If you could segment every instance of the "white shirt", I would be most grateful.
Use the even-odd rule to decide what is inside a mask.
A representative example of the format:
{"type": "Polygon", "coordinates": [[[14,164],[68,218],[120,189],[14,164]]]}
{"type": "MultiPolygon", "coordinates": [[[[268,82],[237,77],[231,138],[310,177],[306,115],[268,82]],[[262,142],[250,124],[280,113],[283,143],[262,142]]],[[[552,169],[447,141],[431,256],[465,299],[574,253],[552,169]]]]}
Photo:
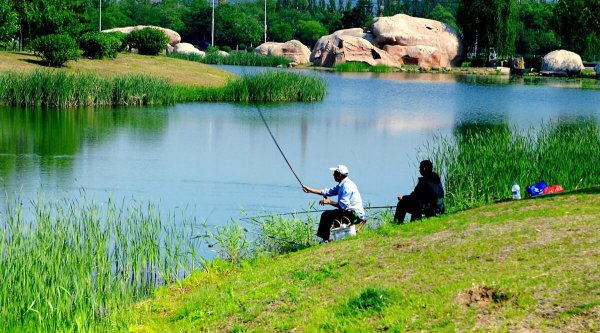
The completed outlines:
{"type": "Polygon", "coordinates": [[[354,210],[362,220],[365,216],[362,199],[355,183],[354,183],[347,177],[335,186],[328,189],[322,189],[321,194],[326,198],[330,196],[338,195],[338,200],[339,208],[343,210],[354,210]]]}

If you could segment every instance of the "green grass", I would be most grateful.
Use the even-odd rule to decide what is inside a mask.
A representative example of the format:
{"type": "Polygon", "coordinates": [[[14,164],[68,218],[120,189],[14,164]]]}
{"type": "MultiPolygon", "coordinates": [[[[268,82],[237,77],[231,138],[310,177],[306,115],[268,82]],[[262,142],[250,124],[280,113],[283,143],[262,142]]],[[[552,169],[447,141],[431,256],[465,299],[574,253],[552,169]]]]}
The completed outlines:
{"type": "Polygon", "coordinates": [[[403,332],[452,332],[456,331],[493,332],[518,331],[523,328],[537,331],[578,332],[597,332],[600,328],[597,318],[600,274],[597,265],[600,260],[600,235],[597,231],[600,218],[600,187],[589,191],[492,205],[413,223],[393,226],[389,213],[378,230],[367,230],[355,238],[321,245],[272,258],[259,258],[236,265],[217,260],[208,265],[206,271],[198,271],[180,284],[159,289],[152,300],[144,301],[113,318],[135,332],[186,332],[209,331],[264,332],[270,331],[327,332],[367,332],[380,331],[403,332]]]}
{"type": "Polygon", "coordinates": [[[335,65],[334,70],[340,72],[369,72],[384,73],[389,72],[393,69],[391,67],[384,65],[378,65],[372,66],[368,64],[361,62],[346,62],[339,64],[335,65]]]}
{"type": "Polygon", "coordinates": [[[511,197],[511,186],[516,181],[525,195],[525,187],[543,180],[549,185],[560,184],[568,191],[600,184],[600,140],[600,130],[594,122],[578,122],[580,123],[546,124],[540,128],[525,130],[510,129],[507,125],[462,125],[457,127],[453,137],[438,137],[421,149],[420,155],[433,161],[435,167],[443,176],[446,193],[446,207],[452,211],[464,209],[511,197]]]}
{"type": "Polygon", "coordinates": [[[280,56],[263,55],[246,52],[232,52],[227,56],[223,56],[215,52],[207,52],[205,56],[181,54],[175,53],[169,54],[168,57],[192,61],[207,64],[225,65],[248,66],[277,67],[287,67],[292,61],[280,56]]]}
{"type": "Polygon", "coordinates": [[[325,97],[326,88],[323,79],[313,76],[284,72],[274,72],[245,76],[241,79],[228,81],[227,85],[222,87],[212,87],[173,85],[165,79],[140,75],[127,75],[108,77],[92,74],[69,74],[63,71],[53,71],[38,70],[30,72],[8,72],[0,73],[0,105],[30,107],[28,106],[62,107],[102,106],[110,105],[129,106],[167,104],[178,102],[213,102],[217,101],[230,102],[263,102],[320,101],[325,97]]]}
{"type": "MultiPolygon", "coordinates": [[[[190,240],[189,233],[182,227],[174,227],[177,214],[161,215],[159,207],[143,203],[114,202],[100,203],[83,196],[77,199],[49,200],[40,197],[27,206],[19,201],[7,200],[7,205],[0,217],[0,277],[0,319],[3,331],[54,332],[116,330],[114,323],[104,320],[114,312],[125,306],[152,294],[155,287],[175,281],[194,268],[198,268],[195,241],[190,240]]],[[[186,223],[186,218],[182,217],[181,223],[186,223]]]]}
{"type": "Polygon", "coordinates": [[[316,76],[300,74],[288,72],[267,72],[259,74],[243,76],[241,80],[230,81],[225,87],[205,88],[184,88],[180,89],[180,95],[176,97],[177,100],[190,101],[223,102],[286,102],[299,101],[303,102],[320,101],[325,97],[326,91],[326,85],[323,79],[316,76]]]}

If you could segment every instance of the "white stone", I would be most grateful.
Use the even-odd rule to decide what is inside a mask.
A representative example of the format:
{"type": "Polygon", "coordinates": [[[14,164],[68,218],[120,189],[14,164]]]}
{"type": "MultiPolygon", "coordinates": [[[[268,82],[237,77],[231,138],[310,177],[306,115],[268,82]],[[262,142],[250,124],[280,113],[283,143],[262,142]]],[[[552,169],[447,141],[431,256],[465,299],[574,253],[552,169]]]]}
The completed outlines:
{"type": "Polygon", "coordinates": [[[305,64],[309,63],[310,55],[310,49],[299,41],[297,40],[291,40],[284,43],[271,42],[267,42],[262,44],[255,48],[253,52],[256,54],[269,55],[280,56],[284,57],[289,60],[298,64],[305,64]]]}
{"type": "Polygon", "coordinates": [[[116,28],[104,30],[101,32],[120,32],[128,34],[135,30],[140,30],[146,28],[152,28],[162,30],[169,39],[168,45],[174,46],[181,42],[181,36],[175,31],[170,29],[154,26],[137,25],[139,26],[133,26],[116,28]]]}
{"type": "Polygon", "coordinates": [[[174,46],[174,53],[185,54],[198,55],[202,57],[206,56],[205,55],[205,52],[199,50],[189,43],[179,43],[174,46]]]}
{"type": "Polygon", "coordinates": [[[361,28],[348,29],[340,30],[328,35],[321,37],[317,42],[310,56],[310,60],[315,65],[329,67],[348,61],[355,61],[364,62],[373,65],[382,64],[394,67],[399,67],[400,63],[396,61],[385,51],[378,48],[371,43],[373,39],[372,35],[364,32],[361,28]]]}
{"type": "Polygon", "coordinates": [[[551,74],[561,74],[572,75],[577,74],[584,69],[584,66],[580,56],[576,53],[564,50],[556,50],[551,52],[544,56],[542,60],[541,72],[551,74]]]}
{"type": "Polygon", "coordinates": [[[377,17],[373,19],[372,32],[375,37],[374,44],[393,54],[400,63],[415,63],[422,67],[442,67],[459,66],[463,59],[463,44],[458,32],[453,28],[441,22],[428,19],[413,17],[403,14],[399,14],[389,17],[377,17]],[[398,45],[403,48],[390,47],[398,45]]]}

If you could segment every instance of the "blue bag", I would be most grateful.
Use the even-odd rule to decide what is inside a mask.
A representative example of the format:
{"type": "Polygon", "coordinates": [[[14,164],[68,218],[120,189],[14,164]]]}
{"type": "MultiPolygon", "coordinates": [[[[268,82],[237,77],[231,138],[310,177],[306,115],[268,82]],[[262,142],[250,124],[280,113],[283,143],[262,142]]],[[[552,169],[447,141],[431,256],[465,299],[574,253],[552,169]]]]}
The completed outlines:
{"type": "Polygon", "coordinates": [[[526,187],[527,192],[533,197],[543,194],[544,190],[546,189],[547,185],[544,180],[539,182],[535,184],[526,187]]]}

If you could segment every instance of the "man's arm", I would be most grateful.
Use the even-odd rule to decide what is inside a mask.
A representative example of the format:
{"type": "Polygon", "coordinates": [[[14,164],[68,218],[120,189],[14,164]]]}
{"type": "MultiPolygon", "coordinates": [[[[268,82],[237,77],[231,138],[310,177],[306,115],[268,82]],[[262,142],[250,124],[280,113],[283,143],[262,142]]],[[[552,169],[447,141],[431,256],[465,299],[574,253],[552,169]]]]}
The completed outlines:
{"type": "Polygon", "coordinates": [[[323,192],[319,189],[317,189],[304,185],[303,184],[302,188],[305,193],[311,193],[321,195],[322,193],[323,192]]]}

